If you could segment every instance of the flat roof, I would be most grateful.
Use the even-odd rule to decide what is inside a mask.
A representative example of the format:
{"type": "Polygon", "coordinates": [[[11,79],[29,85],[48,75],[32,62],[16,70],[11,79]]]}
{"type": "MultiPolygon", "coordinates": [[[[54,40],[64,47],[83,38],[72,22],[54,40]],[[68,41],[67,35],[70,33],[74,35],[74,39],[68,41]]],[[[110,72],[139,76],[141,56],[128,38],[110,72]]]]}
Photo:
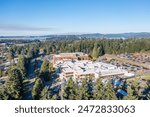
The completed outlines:
{"type": "Polygon", "coordinates": [[[60,57],[69,56],[81,56],[86,55],[88,55],[83,53],[83,52],[77,52],[73,53],[61,53],[57,55],[53,55],[56,57],[60,57]]]}
{"type": "Polygon", "coordinates": [[[101,74],[103,76],[118,75],[122,74],[126,74],[127,72],[127,71],[118,67],[114,65],[109,64],[100,62],[94,62],[85,60],[87,61],[81,61],[75,60],[77,61],[66,61],[62,63],[61,63],[60,67],[67,73],[68,72],[74,72],[78,74],[101,74]]]}

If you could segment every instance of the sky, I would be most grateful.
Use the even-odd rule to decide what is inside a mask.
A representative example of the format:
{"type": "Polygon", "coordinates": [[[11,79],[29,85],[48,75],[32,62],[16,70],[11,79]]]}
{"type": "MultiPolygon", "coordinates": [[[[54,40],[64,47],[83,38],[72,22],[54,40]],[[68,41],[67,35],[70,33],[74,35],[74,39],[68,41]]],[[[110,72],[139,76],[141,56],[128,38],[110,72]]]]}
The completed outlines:
{"type": "Polygon", "coordinates": [[[150,0],[0,0],[0,36],[6,36],[37,35],[61,34],[73,34],[94,33],[114,33],[137,32],[150,32],[150,0]]]}

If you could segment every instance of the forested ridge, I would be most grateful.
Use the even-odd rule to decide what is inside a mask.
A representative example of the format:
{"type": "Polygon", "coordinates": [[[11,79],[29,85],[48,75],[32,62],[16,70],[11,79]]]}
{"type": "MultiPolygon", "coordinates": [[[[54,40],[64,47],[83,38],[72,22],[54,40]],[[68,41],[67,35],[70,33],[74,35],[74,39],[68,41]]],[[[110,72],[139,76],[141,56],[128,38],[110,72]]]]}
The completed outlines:
{"type": "Polygon", "coordinates": [[[130,53],[141,52],[150,51],[150,39],[125,39],[127,40],[119,39],[86,39],[82,40],[71,40],[53,41],[49,41],[32,43],[24,46],[23,47],[15,46],[12,47],[12,51],[19,53],[17,54],[22,54],[30,56],[28,57],[33,57],[38,53],[40,49],[44,49],[43,50],[47,55],[51,54],[55,54],[65,52],[82,52],[92,55],[93,51],[94,51],[99,54],[97,55],[100,56],[106,54],[115,54],[126,53],[130,53]]]}

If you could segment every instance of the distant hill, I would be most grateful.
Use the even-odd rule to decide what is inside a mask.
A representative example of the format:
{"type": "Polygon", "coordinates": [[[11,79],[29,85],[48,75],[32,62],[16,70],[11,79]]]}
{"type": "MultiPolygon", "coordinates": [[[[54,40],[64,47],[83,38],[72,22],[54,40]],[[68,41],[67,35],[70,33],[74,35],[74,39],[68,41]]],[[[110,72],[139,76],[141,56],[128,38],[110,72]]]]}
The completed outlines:
{"type": "Polygon", "coordinates": [[[93,38],[101,38],[116,39],[120,39],[121,37],[121,39],[136,38],[150,38],[150,33],[144,32],[140,32],[142,33],[125,33],[111,34],[102,34],[98,33],[92,34],[84,34],[80,35],[80,37],[93,38]]]}
{"type": "Polygon", "coordinates": [[[96,33],[88,34],[72,35],[51,35],[35,36],[0,36],[0,40],[3,39],[24,39],[37,40],[35,39],[42,40],[63,40],[63,39],[67,40],[72,39],[74,40],[79,39],[94,38],[99,39],[97,38],[104,39],[102,38],[113,39],[121,39],[136,38],[150,38],[150,33],[146,32],[141,32],[139,33],[126,33],[110,34],[106,34],[96,33]]]}

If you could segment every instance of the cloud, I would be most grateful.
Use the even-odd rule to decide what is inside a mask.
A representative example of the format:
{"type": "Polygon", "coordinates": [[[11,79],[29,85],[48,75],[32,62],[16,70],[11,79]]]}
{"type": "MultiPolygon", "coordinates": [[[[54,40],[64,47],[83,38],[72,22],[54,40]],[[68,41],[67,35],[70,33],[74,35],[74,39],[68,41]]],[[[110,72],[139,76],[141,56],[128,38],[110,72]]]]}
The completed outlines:
{"type": "Polygon", "coordinates": [[[55,30],[55,28],[49,27],[32,27],[34,26],[30,27],[32,26],[17,25],[1,24],[0,25],[0,30],[7,31],[50,31],[55,30]]]}

